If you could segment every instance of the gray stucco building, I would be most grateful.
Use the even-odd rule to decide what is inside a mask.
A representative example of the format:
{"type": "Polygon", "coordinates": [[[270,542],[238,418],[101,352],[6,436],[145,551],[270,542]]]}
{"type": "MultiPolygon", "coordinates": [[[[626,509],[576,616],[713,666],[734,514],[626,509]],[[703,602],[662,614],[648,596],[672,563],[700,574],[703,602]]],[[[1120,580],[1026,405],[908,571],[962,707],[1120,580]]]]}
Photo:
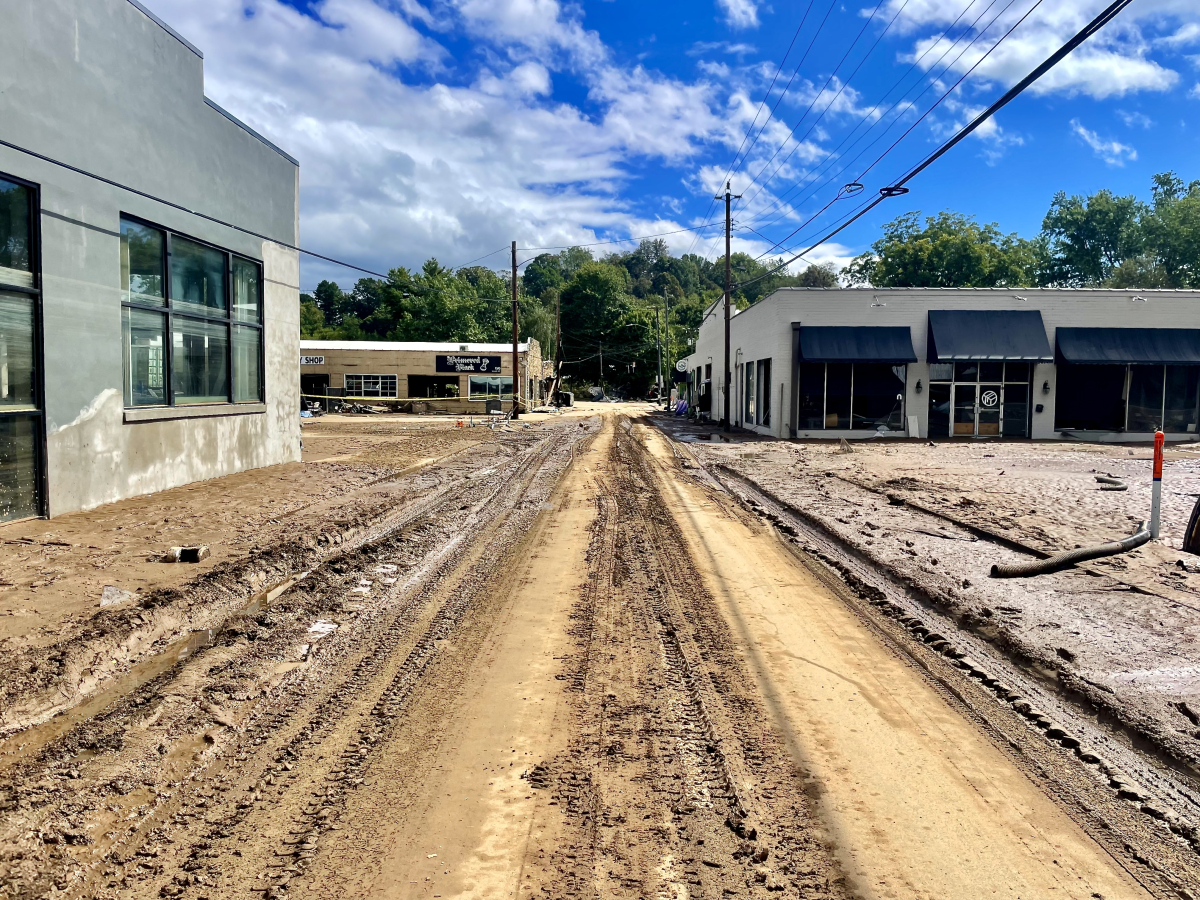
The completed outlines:
{"type": "MultiPolygon", "coordinates": [[[[733,315],[730,325],[731,423],[776,437],[853,439],[883,436],[964,439],[997,437],[1102,441],[1150,441],[1159,427],[1174,441],[1200,440],[1200,291],[1079,289],[784,289],[733,315]]],[[[706,311],[695,350],[687,359],[689,395],[702,414],[719,421],[723,412],[724,308],[719,300],[706,311]]]]}
{"type": "Polygon", "coordinates": [[[0,146],[0,520],[63,513],[202,479],[299,458],[297,358],[299,352],[298,265],[298,233],[298,163],[203,96],[203,54],[134,0],[9,0],[0,39],[0,139],[13,146],[0,146]],[[164,200],[271,238],[267,241],[158,201],[164,200]]]}

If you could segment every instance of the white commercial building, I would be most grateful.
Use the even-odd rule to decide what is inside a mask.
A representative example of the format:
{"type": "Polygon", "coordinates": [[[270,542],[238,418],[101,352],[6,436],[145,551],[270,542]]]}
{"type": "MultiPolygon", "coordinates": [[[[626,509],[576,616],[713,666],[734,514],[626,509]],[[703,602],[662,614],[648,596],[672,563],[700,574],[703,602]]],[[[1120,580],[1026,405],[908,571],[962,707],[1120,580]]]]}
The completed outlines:
{"type": "MultiPolygon", "coordinates": [[[[1044,289],[820,289],[786,288],[733,315],[730,324],[731,424],[778,437],[816,438],[909,437],[998,437],[1119,441],[1150,440],[1160,427],[1170,440],[1196,440],[1200,411],[1200,291],[1044,289]]],[[[695,352],[687,359],[689,397],[702,414],[719,421],[724,413],[724,306],[720,300],[705,312],[695,352]]]]}

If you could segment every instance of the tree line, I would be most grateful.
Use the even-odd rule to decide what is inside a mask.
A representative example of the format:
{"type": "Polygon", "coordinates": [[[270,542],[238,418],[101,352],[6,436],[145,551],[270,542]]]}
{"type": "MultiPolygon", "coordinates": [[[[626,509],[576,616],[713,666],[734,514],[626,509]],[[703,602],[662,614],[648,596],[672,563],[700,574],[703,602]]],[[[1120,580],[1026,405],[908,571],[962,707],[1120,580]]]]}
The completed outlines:
{"type": "MultiPolygon", "coordinates": [[[[704,310],[724,293],[724,257],[712,262],[694,254],[674,257],[663,240],[645,240],[634,250],[597,256],[586,248],[574,247],[555,253],[543,253],[528,262],[518,280],[520,337],[537,339],[547,359],[552,359],[557,342],[556,323],[562,318],[563,376],[575,387],[600,384],[610,391],[643,396],[656,381],[660,349],[664,371],[693,348],[704,310]]],[[[362,278],[347,292],[331,281],[322,281],[312,294],[301,294],[301,336],[312,339],[473,342],[505,343],[511,340],[511,306],[511,273],[479,267],[447,268],[431,258],[416,272],[402,267],[391,270],[387,279],[362,278]]],[[[837,287],[837,270],[831,267],[812,266],[797,275],[770,273],[770,265],[741,252],[729,257],[734,282],[769,276],[735,292],[735,303],[742,309],[782,286],[837,287]]]]}
{"type": "Polygon", "coordinates": [[[1047,287],[1200,288],[1200,179],[1186,184],[1173,172],[1154,175],[1149,202],[1103,189],[1089,196],[1055,194],[1037,237],[1023,238],[1015,233],[1003,234],[995,224],[980,225],[974,218],[947,211],[923,219],[918,212],[905,214],[888,223],[870,251],[855,258],[842,272],[845,283],[856,286],[889,287],[1047,287]]]}
{"type": "MultiPolygon", "coordinates": [[[[796,275],[773,271],[778,262],[735,252],[729,259],[735,286],[733,304],[743,309],[782,287],[1037,287],[1200,288],[1200,181],[1185,183],[1173,173],[1154,175],[1149,202],[1103,190],[1088,196],[1054,195],[1039,235],[1028,239],[950,210],[923,218],[919,212],[906,213],[885,225],[878,241],[839,272],[831,266],[810,266],[796,275]]],[[[724,257],[711,261],[693,253],[674,257],[663,240],[643,240],[635,250],[598,255],[581,246],[536,256],[518,277],[521,337],[537,338],[547,359],[553,358],[561,314],[564,375],[576,388],[599,383],[622,394],[643,395],[655,381],[660,347],[665,371],[693,349],[704,310],[723,294],[724,257]]],[[[304,338],[502,343],[511,340],[510,273],[477,266],[450,269],[431,258],[418,270],[392,269],[387,279],[361,278],[349,292],[328,280],[301,298],[301,333],[304,338]]]]}

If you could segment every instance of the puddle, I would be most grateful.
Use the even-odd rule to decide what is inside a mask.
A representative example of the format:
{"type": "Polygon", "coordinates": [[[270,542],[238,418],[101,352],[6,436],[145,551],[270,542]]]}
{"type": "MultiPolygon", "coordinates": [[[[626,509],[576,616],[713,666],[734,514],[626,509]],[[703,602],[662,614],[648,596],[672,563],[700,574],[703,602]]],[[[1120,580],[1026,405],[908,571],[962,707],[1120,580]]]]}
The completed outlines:
{"type": "Polygon", "coordinates": [[[339,626],[335,623],[323,620],[318,620],[310,626],[308,633],[315,640],[326,636],[337,630],[339,626]]]}

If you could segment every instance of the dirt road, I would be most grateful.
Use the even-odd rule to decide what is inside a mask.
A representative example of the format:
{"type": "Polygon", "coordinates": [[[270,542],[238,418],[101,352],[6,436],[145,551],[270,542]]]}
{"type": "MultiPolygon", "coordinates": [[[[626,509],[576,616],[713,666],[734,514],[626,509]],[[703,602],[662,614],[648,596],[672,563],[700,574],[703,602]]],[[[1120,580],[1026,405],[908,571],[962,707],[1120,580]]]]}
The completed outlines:
{"type": "Polygon", "coordinates": [[[1168,830],[1105,793],[1082,761],[1060,747],[1053,753],[984,704],[979,684],[871,618],[845,581],[728,492],[640,414],[616,410],[591,420],[546,422],[506,443],[464,450],[449,468],[430,467],[417,494],[394,489],[376,523],[266,597],[234,609],[145,672],[0,742],[0,898],[61,897],[582,898],[1104,898],[1185,897],[1196,890],[1195,853],[1168,830]]]}

